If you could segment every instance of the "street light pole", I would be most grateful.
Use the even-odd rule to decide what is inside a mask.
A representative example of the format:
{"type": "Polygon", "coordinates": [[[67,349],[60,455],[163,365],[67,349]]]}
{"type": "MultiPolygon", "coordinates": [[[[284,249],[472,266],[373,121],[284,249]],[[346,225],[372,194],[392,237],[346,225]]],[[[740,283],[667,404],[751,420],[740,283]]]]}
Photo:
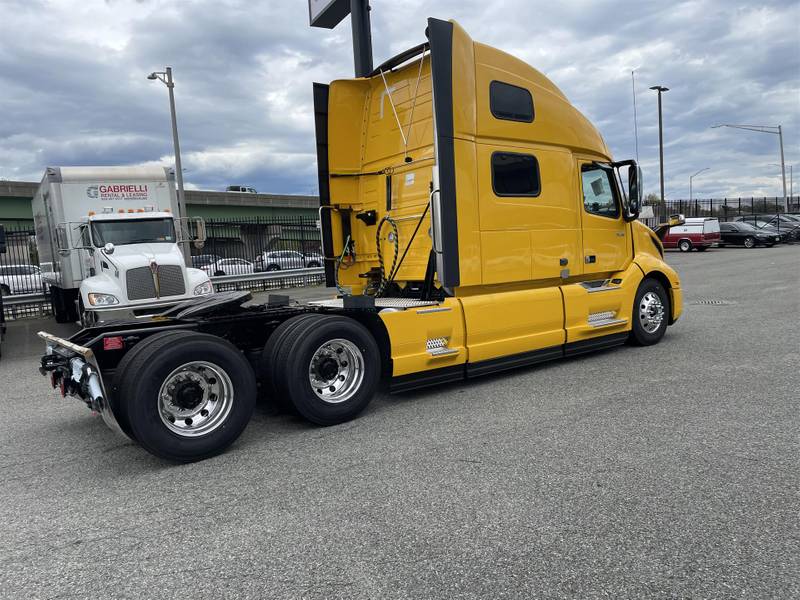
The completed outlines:
{"type": "Polygon", "coordinates": [[[700,174],[701,173],[710,169],[710,168],[707,167],[700,170],[689,177],[689,198],[690,202],[692,201],[693,197],[693,187],[692,189],[693,182],[693,178],[700,174]]]}
{"type": "MultiPolygon", "coordinates": [[[[159,80],[167,86],[169,98],[175,161],[175,169],[177,184],[177,196],[179,227],[181,222],[180,219],[187,217],[185,199],[183,177],[183,171],[181,161],[174,94],[174,83],[172,75],[172,68],[168,66],[164,72],[153,72],[148,77],[149,80],[159,80]]],[[[186,266],[191,266],[191,251],[188,240],[183,240],[184,259],[186,266]]]]}
{"type": "Polygon", "coordinates": [[[778,135],[779,139],[781,162],[782,178],[784,205],[784,210],[788,213],[789,205],[789,201],[787,196],[786,173],[782,133],[782,125],[772,126],[748,125],[722,124],[711,126],[711,128],[716,128],[725,127],[778,135]]]}
{"type": "Polygon", "coordinates": [[[631,70],[632,86],[633,110],[634,122],[635,144],[635,152],[637,163],[638,165],[639,161],[638,136],[638,126],[637,111],[636,102],[635,73],[635,69],[631,70]]]}
{"type": "Polygon", "coordinates": [[[662,206],[665,202],[664,187],[664,172],[663,149],[663,131],[662,108],[662,93],[670,90],[669,88],[659,85],[650,87],[650,89],[658,92],[658,108],[659,130],[659,152],[660,174],[660,192],[662,206]]]}
{"type": "MultiPolygon", "coordinates": [[[[788,196],[791,201],[794,197],[793,186],[793,165],[788,165],[789,173],[789,179],[788,196]]],[[[770,166],[775,166],[781,169],[782,165],[775,163],[770,163],[770,166]]]]}

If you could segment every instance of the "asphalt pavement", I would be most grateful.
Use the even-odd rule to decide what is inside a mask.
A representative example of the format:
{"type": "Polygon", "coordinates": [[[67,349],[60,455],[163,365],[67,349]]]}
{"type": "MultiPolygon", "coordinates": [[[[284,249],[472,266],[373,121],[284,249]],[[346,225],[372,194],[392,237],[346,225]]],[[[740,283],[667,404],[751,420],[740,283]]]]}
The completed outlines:
{"type": "Polygon", "coordinates": [[[33,336],[39,328],[67,332],[44,320],[12,322],[0,368],[0,598],[800,598],[800,418],[798,411],[800,331],[800,246],[767,249],[728,249],[667,255],[682,275],[686,312],[657,347],[626,347],[462,383],[396,396],[379,396],[358,420],[330,428],[317,428],[262,403],[241,439],[224,455],[194,465],[164,463],[114,433],[75,399],[61,399],[35,369],[42,344],[33,336]]]}

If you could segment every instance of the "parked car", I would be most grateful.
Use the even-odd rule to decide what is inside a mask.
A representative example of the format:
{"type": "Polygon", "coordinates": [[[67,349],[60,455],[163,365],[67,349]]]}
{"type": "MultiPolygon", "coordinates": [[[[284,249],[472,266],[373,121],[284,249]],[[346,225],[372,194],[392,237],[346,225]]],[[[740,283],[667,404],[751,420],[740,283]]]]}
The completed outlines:
{"type": "Polygon", "coordinates": [[[218,255],[214,254],[202,254],[202,255],[191,256],[192,267],[196,268],[203,269],[204,267],[221,259],[222,257],[218,255]]]}
{"type": "Polygon", "coordinates": [[[314,268],[322,266],[324,260],[321,254],[315,253],[303,253],[295,251],[273,251],[269,252],[265,252],[255,258],[255,267],[257,272],[270,271],[305,268],[314,268]]]}
{"type": "Polygon", "coordinates": [[[723,247],[727,245],[742,245],[749,249],[759,245],[771,247],[780,242],[780,236],[776,233],[770,233],[745,222],[725,222],[720,224],[721,241],[718,246],[723,247]]]}
{"type": "Polygon", "coordinates": [[[44,284],[42,280],[40,267],[28,264],[16,264],[10,265],[0,266],[0,292],[3,295],[39,293],[45,291],[44,284]]]}
{"type": "Polygon", "coordinates": [[[250,274],[254,273],[254,264],[248,261],[240,258],[224,258],[209,264],[201,269],[210,276],[237,275],[250,274]]]}
{"type": "Polygon", "coordinates": [[[760,229],[764,229],[772,233],[779,233],[782,242],[791,243],[800,242],[800,223],[787,215],[779,214],[773,215],[745,215],[735,218],[734,221],[749,223],[760,229]]]}
{"type": "Polygon", "coordinates": [[[720,241],[720,225],[717,217],[698,217],[696,218],[686,218],[684,224],[671,227],[662,240],[664,248],[677,248],[683,252],[687,252],[693,249],[704,251],[720,241]]]}
{"type": "Polygon", "coordinates": [[[231,185],[226,188],[227,192],[245,193],[256,194],[257,193],[256,189],[252,187],[235,185],[231,185]]]}

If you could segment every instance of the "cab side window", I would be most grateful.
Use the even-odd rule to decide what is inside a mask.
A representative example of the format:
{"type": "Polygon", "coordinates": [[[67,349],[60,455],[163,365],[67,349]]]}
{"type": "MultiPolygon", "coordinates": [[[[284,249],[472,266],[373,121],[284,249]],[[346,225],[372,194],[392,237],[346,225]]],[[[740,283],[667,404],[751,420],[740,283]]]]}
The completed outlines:
{"type": "Polygon", "coordinates": [[[492,180],[493,190],[496,196],[506,196],[521,197],[525,196],[534,197],[539,195],[541,191],[541,184],[538,161],[533,155],[507,152],[494,152],[491,157],[492,167],[492,180]]]}
{"type": "Polygon", "coordinates": [[[611,170],[592,165],[584,165],[581,169],[584,207],[587,213],[610,218],[616,218],[620,216],[619,203],[616,188],[613,181],[611,170]]]}

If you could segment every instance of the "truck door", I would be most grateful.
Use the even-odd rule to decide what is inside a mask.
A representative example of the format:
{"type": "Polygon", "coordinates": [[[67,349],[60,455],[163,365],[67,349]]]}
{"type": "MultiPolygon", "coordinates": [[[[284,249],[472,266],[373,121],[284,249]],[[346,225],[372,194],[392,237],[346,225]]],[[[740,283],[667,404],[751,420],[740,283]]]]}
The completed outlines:
{"type": "Polygon", "coordinates": [[[632,254],[629,226],[623,219],[621,195],[617,185],[615,174],[612,168],[587,161],[579,161],[581,190],[583,203],[582,217],[584,274],[601,274],[622,270],[628,265],[632,254]]]}

